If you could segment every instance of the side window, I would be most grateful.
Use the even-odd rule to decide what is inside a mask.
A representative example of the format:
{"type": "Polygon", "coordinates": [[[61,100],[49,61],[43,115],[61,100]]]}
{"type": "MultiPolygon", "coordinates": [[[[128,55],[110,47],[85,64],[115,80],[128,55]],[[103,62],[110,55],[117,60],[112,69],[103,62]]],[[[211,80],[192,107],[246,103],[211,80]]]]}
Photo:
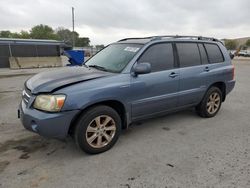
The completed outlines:
{"type": "Polygon", "coordinates": [[[223,62],[224,60],[224,58],[219,48],[216,44],[204,44],[207,51],[208,57],[210,63],[216,63],[223,62]]]}
{"type": "Polygon", "coordinates": [[[201,61],[199,51],[197,44],[198,43],[176,43],[176,45],[178,53],[180,63],[180,67],[186,67],[198,65],[201,65],[201,61]]]}
{"type": "Polygon", "coordinates": [[[151,64],[151,72],[155,72],[164,70],[171,69],[174,67],[174,58],[172,44],[170,43],[162,43],[160,44],[156,44],[148,48],[142,55],[139,59],[138,62],[139,63],[147,62],[151,64]]]}
{"type": "Polygon", "coordinates": [[[209,63],[208,60],[206,52],[204,47],[203,44],[198,44],[200,52],[202,64],[208,64],[209,63]]]}

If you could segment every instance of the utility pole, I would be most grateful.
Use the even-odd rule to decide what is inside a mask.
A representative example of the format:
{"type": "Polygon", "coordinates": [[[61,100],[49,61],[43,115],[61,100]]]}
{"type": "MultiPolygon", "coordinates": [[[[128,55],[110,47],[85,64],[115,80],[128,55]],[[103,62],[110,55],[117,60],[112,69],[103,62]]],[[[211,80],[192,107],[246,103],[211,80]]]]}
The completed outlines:
{"type": "Polygon", "coordinates": [[[75,17],[74,12],[74,7],[72,7],[72,31],[73,29],[72,36],[72,42],[73,48],[75,45],[75,20],[74,15],[75,17]]]}

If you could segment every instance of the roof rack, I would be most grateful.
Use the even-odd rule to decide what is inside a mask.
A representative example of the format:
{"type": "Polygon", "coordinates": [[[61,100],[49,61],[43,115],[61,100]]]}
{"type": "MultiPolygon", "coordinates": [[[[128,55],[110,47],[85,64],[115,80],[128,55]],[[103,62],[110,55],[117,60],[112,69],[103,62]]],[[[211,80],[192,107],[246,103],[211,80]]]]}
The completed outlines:
{"type": "Polygon", "coordinates": [[[118,41],[119,42],[129,40],[135,40],[139,39],[137,40],[144,39],[149,39],[149,41],[160,40],[164,39],[165,38],[180,38],[185,39],[200,40],[206,40],[210,41],[219,42],[223,44],[222,41],[219,40],[215,38],[210,37],[196,36],[190,36],[174,35],[163,35],[161,36],[153,36],[149,37],[135,38],[125,38],[118,41]]]}
{"type": "Polygon", "coordinates": [[[160,40],[164,38],[182,38],[198,40],[207,40],[220,42],[218,41],[221,41],[215,38],[210,37],[196,36],[190,36],[186,35],[188,36],[183,35],[185,36],[179,35],[164,35],[162,36],[155,36],[151,37],[153,41],[154,40],[160,40]]]}
{"type": "Polygon", "coordinates": [[[134,38],[125,38],[118,41],[116,42],[120,42],[128,40],[135,40],[146,39],[150,39],[153,37],[138,37],[134,38]]]}

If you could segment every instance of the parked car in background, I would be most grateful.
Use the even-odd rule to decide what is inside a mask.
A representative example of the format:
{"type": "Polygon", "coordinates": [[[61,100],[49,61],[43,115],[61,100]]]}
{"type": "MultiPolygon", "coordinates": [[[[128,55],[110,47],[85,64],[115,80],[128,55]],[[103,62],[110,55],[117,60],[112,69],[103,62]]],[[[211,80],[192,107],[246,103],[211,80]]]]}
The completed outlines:
{"type": "Polygon", "coordinates": [[[249,57],[250,57],[250,51],[246,50],[241,50],[238,52],[238,56],[249,57]]]}
{"type": "Polygon", "coordinates": [[[245,55],[245,57],[250,57],[250,51],[248,49],[245,55]]]}
{"type": "Polygon", "coordinates": [[[211,38],[188,36],[156,36],[144,38],[127,38],[109,45],[87,61],[82,67],[68,67],[37,74],[25,82],[22,99],[19,109],[19,113],[23,126],[27,129],[46,137],[63,139],[69,135],[73,136],[76,143],[81,149],[88,153],[94,154],[106,151],[115,144],[122,130],[126,128],[132,123],[176,111],[194,107],[200,116],[206,118],[214,117],[218,112],[228,93],[232,91],[235,84],[234,69],[228,52],[224,46],[219,40],[211,38]]]}

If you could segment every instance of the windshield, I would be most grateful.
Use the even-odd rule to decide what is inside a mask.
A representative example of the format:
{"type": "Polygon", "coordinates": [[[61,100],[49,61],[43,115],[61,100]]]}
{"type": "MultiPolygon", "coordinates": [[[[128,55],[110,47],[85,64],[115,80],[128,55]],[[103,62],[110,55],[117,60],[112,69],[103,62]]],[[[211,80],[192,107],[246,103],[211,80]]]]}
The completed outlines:
{"type": "Polygon", "coordinates": [[[87,66],[96,68],[104,71],[115,72],[117,73],[122,71],[139,50],[142,46],[143,45],[137,44],[111,44],[102,50],[86,62],[87,66]]]}

